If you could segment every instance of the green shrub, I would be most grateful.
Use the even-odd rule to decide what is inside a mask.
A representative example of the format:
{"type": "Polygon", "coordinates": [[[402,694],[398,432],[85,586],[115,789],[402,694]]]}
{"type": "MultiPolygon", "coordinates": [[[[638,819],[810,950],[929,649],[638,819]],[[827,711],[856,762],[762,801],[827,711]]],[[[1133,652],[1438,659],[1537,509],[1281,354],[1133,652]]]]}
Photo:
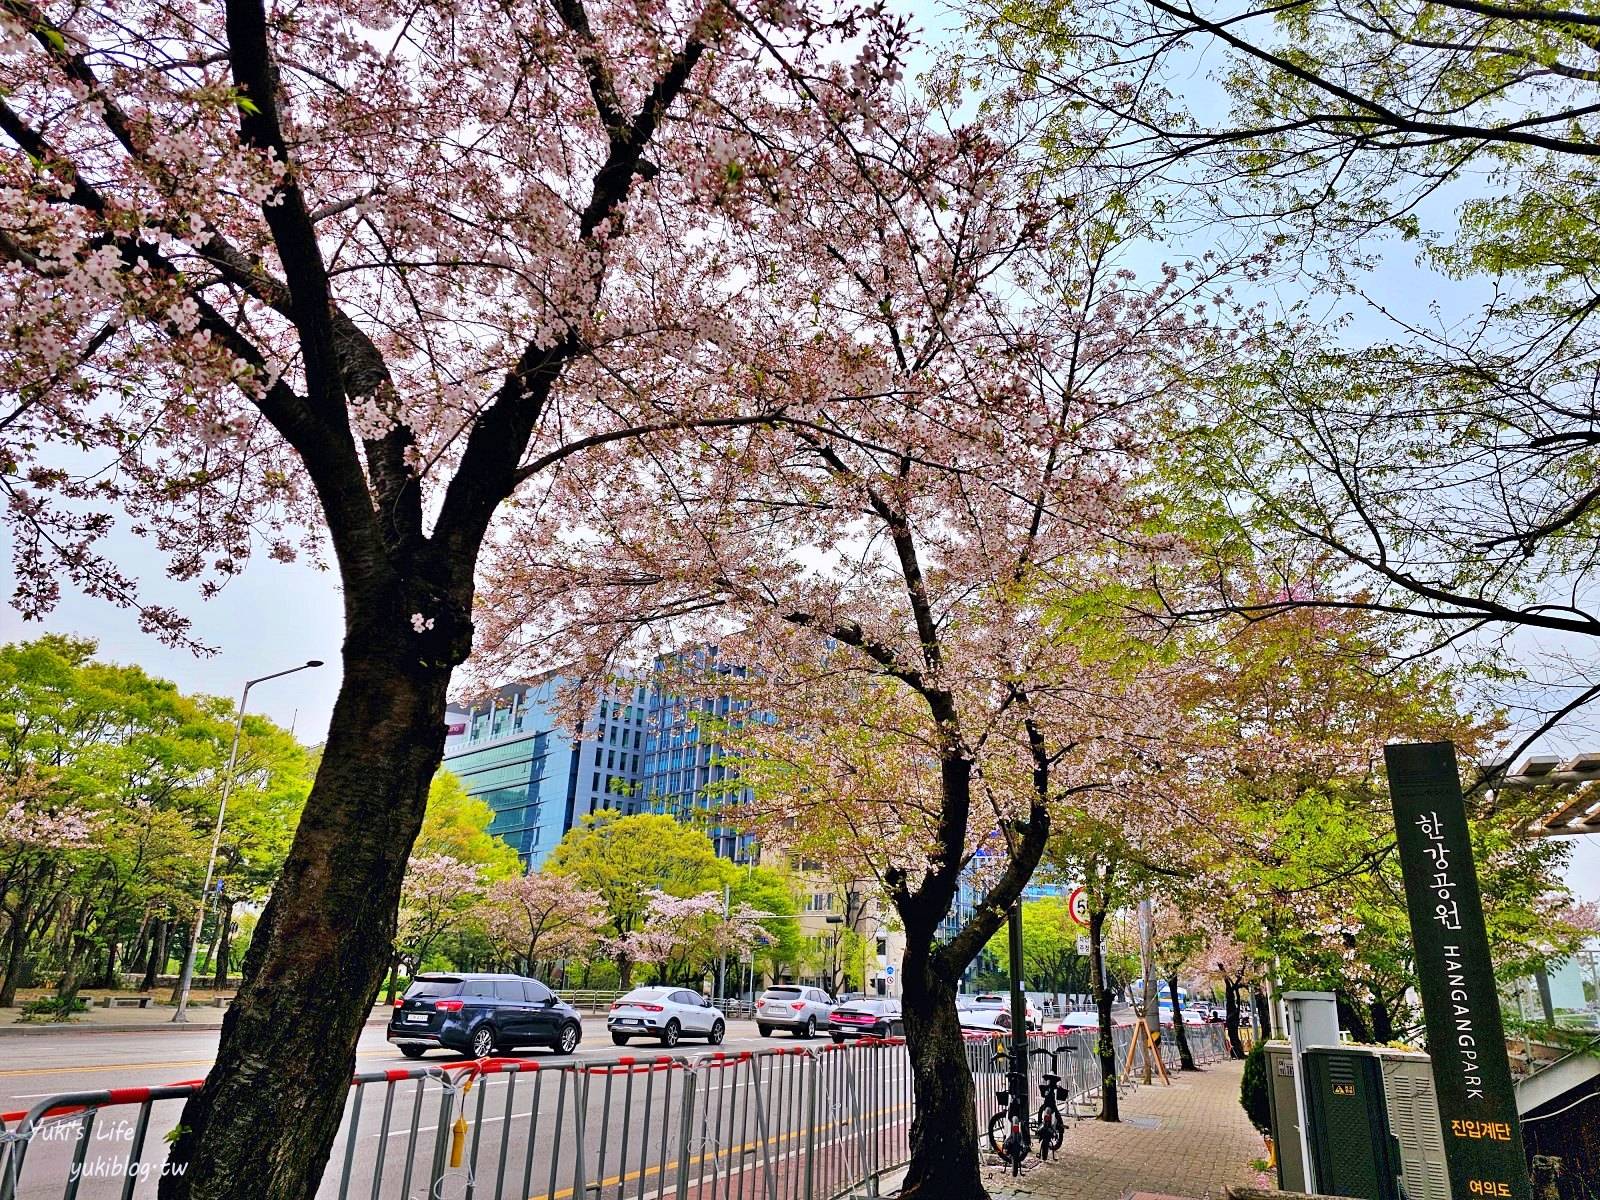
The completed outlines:
{"type": "Polygon", "coordinates": [[[75,996],[66,1002],[53,996],[46,996],[26,1002],[22,1005],[19,1020],[23,1022],[49,1021],[67,1019],[75,1014],[87,1012],[88,1002],[85,998],[75,996]]]}
{"type": "Polygon", "coordinates": [[[1271,1132],[1270,1105],[1266,1051],[1264,1042],[1257,1042],[1251,1049],[1244,1062],[1240,1101],[1249,1120],[1263,1136],[1269,1136],[1271,1132]]]}

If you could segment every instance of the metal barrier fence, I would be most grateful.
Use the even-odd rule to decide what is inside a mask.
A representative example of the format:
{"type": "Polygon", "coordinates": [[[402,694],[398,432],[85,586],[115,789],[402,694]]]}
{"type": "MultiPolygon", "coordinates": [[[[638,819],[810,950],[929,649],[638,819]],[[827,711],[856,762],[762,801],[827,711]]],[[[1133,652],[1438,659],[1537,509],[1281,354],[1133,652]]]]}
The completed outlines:
{"type": "MultiPolygon", "coordinates": [[[[475,1200],[814,1200],[843,1193],[905,1163],[912,1110],[911,1074],[903,1038],[833,1046],[555,1064],[515,1058],[358,1073],[319,1196],[347,1200],[475,1200]]],[[[39,1103],[11,1127],[0,1121],[0,1200],[126,1200],[154,1196],[166,1157],[166,1137],[199,1081],[162,1087],[67,1093],[39,1103]]]]}
{"type": "MultiPolygon", "coordinates": [[[[800,1046],[696,1056],[624,1057],[592,1062],[498,1059],[435,1066],[421,1064],[355,1075],[331,1161],[318,1195],[339,1200],[668,1200],[822,1200],[866,1185],[906,1162],[913,1100],[910,1065],[903,1038],[818,1047],[800,1046]]],[[[0,1121],[0,1200],[133,1200],[153,1197],[165,1163],[167,1137],[199,1080],[165,1086],[65,1093],[0,1121]]],[[[1058,1056],[1066,1098],[1080,1104],[1095,1100],[1101,1087],[1094,1030],[1029,1035],[1030,1046],[1070,1052],[1058,1056]]],[[[974,1120],[985,1125],[1006,1077],[990,1037],[970,1036],[965,1044],[978,1102],[974,1120]]],[[[1198,1064],[1228,1057],[1223,1029],[1207,1025],[1187,1030],[1198,1064]]],[[[1126,1061],[1132,1026],[1114,1029],[1118,1071],[1126,1061]]],[[[1168,1031],[1159,1044],[1170,1070],[1178,1067],[1176,1043],[1168,1031]]]]}
{"type": "MultiPolygon", "coordinates": [[[[1040,1049],[1054,1051],[1062,1098],[1069,1109],[1098,1102],[1102,1081],[1097,1051],[1098,1030],[1083,1027],[1066,1033],[1029,1033],[1030,1084],[1041,1075],[1046,1058],[1033,1052],[1040,1049]]],[[[968,1035],[965,1040],[968,1066],[972,1074],[980,1113],[998,1110],[994,1094],[1007,1088],[1006,1063],[996,1052],[996,1038],[990,1035],[968,1035]]],[[[1225,1028],[1219,1024],[1187,1025],[1184,1031],[1197,1067],[1229,1059],[1225,1028]]],[[[1113,1054],[1119,1091],[1130,1082],[1123,1073],[1135,1032],[1133,1024],[1113,1026],[1113,1054]]],[[[1180,1068],[1180,1054],[1171,1025],[1164,1025],[1157,1050],[1170,1073],[1180,1068]]],[[[1003,1041],[1009,1053],[1009,1036],[1003,1041]]]]}

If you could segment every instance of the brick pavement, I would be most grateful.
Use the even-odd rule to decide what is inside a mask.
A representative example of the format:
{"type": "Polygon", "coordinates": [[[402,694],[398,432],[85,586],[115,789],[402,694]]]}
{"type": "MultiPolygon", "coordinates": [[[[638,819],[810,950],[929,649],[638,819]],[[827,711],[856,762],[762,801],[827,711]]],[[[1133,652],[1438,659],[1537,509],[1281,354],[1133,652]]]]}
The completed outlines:
{"type": "Polygon", "coordinates": [[[1265,1155],[1263,1141],[1246,1118],[1238,1100],[1243,1063],[1225,1061],[1195,1073],[1176,1073],[1170,1088],[1154,1083],[1122,1099],[1123,1122],[1115,1125],[1088,1120],[1070,1126],[1060,1156],[1046,1165],[1033,1160],[1016,1180],[997,1168],[986,1172],[986,1183],[994,1200],[1131,1200],[1141,1192],[1197,1200],[1220,1200],[1227,1184],[1269,1186],[1249,1164],[1265,1155]]]}

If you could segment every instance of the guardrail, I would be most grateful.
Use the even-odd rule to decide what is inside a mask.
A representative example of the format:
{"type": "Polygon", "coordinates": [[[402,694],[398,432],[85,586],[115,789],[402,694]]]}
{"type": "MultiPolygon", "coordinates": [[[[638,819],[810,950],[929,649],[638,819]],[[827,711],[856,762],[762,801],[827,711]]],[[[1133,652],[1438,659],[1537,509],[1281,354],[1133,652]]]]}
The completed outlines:
{"type": "MultiPolygon", "coordinates": [[[[507,1200],[819,1200],[870,1185],[906,1161],[913,1102],[910,1065],[902,1038],[691,1056],[619,1057],[589,1062],[502,1058],[437,1065],[416,1065],[356,1074],[320,1196],[342,1200],[507,1200]]],[[[65,1093],[42,1101],[26,1113],[0,1116],[0,1200],[132,1200],[153,1194],[166,1160],[166,1138],[200,1080],[162,1086],[65,1093]]],[[[1098,1096],[1100,1077],[1093,1030],[1030,1035],[1030,1045],[1079,1049],[1060,1058],[1066,1097],[1081,1104],[1098,1096]]],[[[1004,1070],[994,1062],[992,1037],[972,1035],[965,1044],[984,1120],[994,1091],[1004,1087],[1004,1070]]],[[[1197,1063],[1227,1057],[1220,1026],[1188,1030],[1197,1063]]],[[[1119,1068],[1126,1059],[1131,1026],[1113,1030],[1119,1068]]],[[[1160,1048],[1171,1069],[1177,1066],[1176,1045],[1168,1032],[1160,1048]]]]}
{"type": "MultiPolygon", "coordinates": [[[[810,1200],[842,1194],[906,1162],[912,1107],[911,1073],[903,1039],[865,1040],[842,1046],[799,1046],[749,1052],[572,1062],[496,1059],[437,1066],[415,1066],[356,1074],[320,1196],[345,1200],[425,1197],[434,1200],[666,1200],[810,1200]]],[[[0,1200],[110,1200],[152,1195],[166,1162],[166,1134],[177,1124],[183,1101],[202,1085],[193,1081],[168,1086],[65,1093],[43,1101],[26,1113],[0,1117],[0,1200]]]]}

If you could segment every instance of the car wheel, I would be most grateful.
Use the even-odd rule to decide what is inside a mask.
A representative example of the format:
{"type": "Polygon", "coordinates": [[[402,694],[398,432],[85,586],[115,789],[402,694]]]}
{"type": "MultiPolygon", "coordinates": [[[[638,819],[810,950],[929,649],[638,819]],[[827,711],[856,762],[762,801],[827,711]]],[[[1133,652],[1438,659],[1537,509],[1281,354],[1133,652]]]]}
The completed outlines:
{"type": "Polygon", "coordinates": [[[670,1019],[667,1024],[661,1036],[661,1044],[665,1047],[673,1047],[678,1043],[681,1030],[679,1022],[675,1019],[670,1019]]]}
{"type": "Polygon", "coordinates": [[[552,1049],[559,1054],[572,1054],[576,1049],[580,1040],[580,1029],[576,1023],[570,1022],[562,1026],[557,1041],[552,1045],[552,1049]]]}
{"type": "Polygon", "coordinates": [[[629,1044],[630,1039],[630,1035],[618,1033],[613,1033],[611,1036],[614,1044],[618,1046],[625,1046],[629,1044]]]}
{"type": "Polygon", "coordinates": [[[713,1045],[718,1045],[722,1044],[725,1034],[725,1024],[721,1019],[717,1019],[714,1023],[708,1038],[708,1044],[713,1045]]]}
{"type": "Polygon", "coordinates": [[[488,1058],[493,1056],[495,1049],[495,1037],[492,1028],[487,1025],[481,1025],[473,1032],[470,1044],[472,1057],[478,1059],[488,1058]]]}
{"type": "Polygon", "coordinates": [[[773,1031],[771,1026],[763,1025],[758,1025],[758,1030],[761,1037],[766,1038],[771,1036],[773,1031]]]}
{"type": "Polygon", "coordinates": [[[421,1046],[408,1045],[399,1047],[402,1054],[409,1059],[419,1059],[424,1053],[426,1048],[421,1046]]]}
{"type": "Polygon", "coordinates": [[[816,1020],[814,1016],[808,1017],[804,1032],[804,1036],[809,1039],[814,1037],[816,1033],[816,1020]]]}

